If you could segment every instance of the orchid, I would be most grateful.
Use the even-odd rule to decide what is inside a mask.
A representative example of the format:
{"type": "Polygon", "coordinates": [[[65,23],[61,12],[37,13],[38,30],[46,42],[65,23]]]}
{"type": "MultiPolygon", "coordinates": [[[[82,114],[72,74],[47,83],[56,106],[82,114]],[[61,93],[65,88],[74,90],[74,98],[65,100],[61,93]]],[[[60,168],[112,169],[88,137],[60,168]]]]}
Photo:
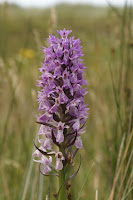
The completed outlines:
{"type": "MultiPolygon", "coordinates": [[[[89,110],[84,103],[84,97],[87,93],[86,89],[81,87],[84,85],[88,85],[87,81],[83,78],[85,67],[82,63],[81,56],[83,56],[80,44],[80,40],[73,37],[67,37],[72,31],[64,29],[63,30],[57,31],[61,37],[57,38],[51,34],[48,39],[49,43],[49,48],[43,47],[43,50],[45,57],[44,63],[42,63],[42,67],[39,69],[42,74],[39,81],[37,86],[42,88],[38,93],[38,99],[40,115],[37,119],[37,123],[42,124],[38,133],[38,141],[41,146],[39,148],[35,145],[37,149],[32,155],[38,158],[42,159],[33,161],[38,162],[43,166],[43,175],[50,174],[54,167],[59,177],[60,189],[60,199],[65,200],[67,197],[65,186],[67,181],[65,177],[65,169],[67,169],[67,166],[72,164],[72,160],[76,154],[77,150],[83,147],[81,136],[85,131],[85,123],[88,115],[87,111],[89,110]],[[53,161],[55,156],[56,162],[56,166],[52,165],[52,159],[53,161]],[[54,146],[59,148],[55,150],[54,146]]],[[[71,176],[74,177],[75,175],[71,176]]]]}

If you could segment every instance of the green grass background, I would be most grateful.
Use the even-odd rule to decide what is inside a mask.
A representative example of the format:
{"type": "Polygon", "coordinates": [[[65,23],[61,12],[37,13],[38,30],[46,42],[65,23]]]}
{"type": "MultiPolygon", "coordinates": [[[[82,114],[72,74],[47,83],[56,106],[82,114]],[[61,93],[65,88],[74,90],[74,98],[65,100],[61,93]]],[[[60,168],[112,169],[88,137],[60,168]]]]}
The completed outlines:
{"type": "MultiPolygon", "coordinates": [[[[119,167],[130,137],[132,128],[133,94],[133,36],[133,10],[129,5],[125,5],[125,8],[115,8],[111,6],[104,8],[85,5],[58,5],[55,9],[56,18],[55,23],[51,21],[51,9],[25,9],[12,5],[4,4],[0,6],[0,200],[32,199],[37,200],[46,199],[46,195],[53,199],[52,193],[58,192],[58,179],[55,177],[50,178],[40,176],[37,164],[32,162],[33,141],[36,137],[39,126],[35,123],[38,106],[36,101],[38,88],[35,85],[40,74],[38,69],[43,61],[44,58],[42,50],[42,46],[48,46],[47,39],[50,31],[57,36],[56,31],[64,28],[69,29],[76,38],[80,38],[86,65],[86,78],[90,84],[88,87],[88,93],[84,99],[90,109],[87,124],[87,129],[82,138],[84,147],[77,155],[72,172],[77,171],[79,160],[79,155],[81,155],[82,161],[81,169],[76,177],[72,180],[71,184],[72,200],[78,199],[79,192],[92,165],[94,162],[94,166],[82,192],[81,199],[86,200],[91,200],[95,199],[96,190],[98,190],[98,200],[108,200],[117,171],[117,162],[119,167]],[[119,150],[122,145],[121,140],[125,137],[122,148],[119,155],[119,150]]],[[[127,154],[122,165],[115,189],[113,199],[121,200],[128,191],[132,188],[133,182],[133,173],[132,168],[133,164],[132,153],[132,149],[133,139],[131,138],[127,154]],[[123,183],[122,180],[129,160],[130,161],[123,183]]],[[[133,200],[132,190],[126,198],[128,200],[133,200]]]]}

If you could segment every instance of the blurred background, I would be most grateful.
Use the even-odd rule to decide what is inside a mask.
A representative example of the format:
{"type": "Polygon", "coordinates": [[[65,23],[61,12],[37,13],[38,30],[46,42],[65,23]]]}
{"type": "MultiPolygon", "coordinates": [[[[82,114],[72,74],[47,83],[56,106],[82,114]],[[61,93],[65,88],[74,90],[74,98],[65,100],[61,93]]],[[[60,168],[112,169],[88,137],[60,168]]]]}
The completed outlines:
{"type": "Polygon", "coordinates": [[[72,200],[77,200],[80,191],[84,183],[85,183],[80,199],[87,200],[126,200],[133,200],[133,91],[133,6],[133,1],[112,0],[82,0],[84,1],[72,0],[61,1],[53,0],[49,1],[21,0],[10,0],[8,1],[0,0],[0,117],[0,200],[14,200],[18,199],[29,200],[44,200],[47,194],[48,200],[54,199],[52,194],[58,191],[57,177],[43,177],[39,172],[38,165],[32,161],[32,153],[34,149],[33,140],[36,139],[39,126],[35,122],[37,114],[38,116],[37,89],[36,84],[40,74],[38,69],[45,58],[42,51],[42,46],[48,46],[47,39],[50,33],[57,35],[56,31],[65,28],[72,31],[76,38],[80,38],[86,65],[86,78],[90,84],[88,87],[88,93],[84,99],[90,109],[90,114],[87,121],[87,129],[82,138],[84,147],[76,157],[73,172],[77,169],[79,161],[79,156],[81,153],[82,163],[79,173],[72,181],[72,200]],[[89,171],[93,163],[94,164],[90,174],[89,171]],[[89,173],[89,178],[85,181],[89,173]]]}

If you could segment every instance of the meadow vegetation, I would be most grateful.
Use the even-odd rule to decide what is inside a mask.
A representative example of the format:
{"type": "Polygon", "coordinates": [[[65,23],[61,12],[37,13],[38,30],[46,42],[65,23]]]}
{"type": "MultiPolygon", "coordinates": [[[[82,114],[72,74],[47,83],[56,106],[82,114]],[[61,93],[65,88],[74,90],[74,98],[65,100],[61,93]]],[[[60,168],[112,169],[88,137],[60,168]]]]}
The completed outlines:
{"type": "Polygon", "coordinates": [[[82,139],[84,148],[80,151],[75,161],[75,168],[78,167],[80,153],[82,162],[80,170],[77,176],[72,180],[72,199],[76,200],[92,165],[94,165],[82,191],[80,199],[87,200],[133,200],[133,95],[133,10],[128,4],[123,8],[116,8],[110,5],[106,8],[83,5],[60,5],[51,9],[27,9],[21,8],[15,5],[10,5],[6,4],[0,5],[0,114],[0,197],[1,200],[14,200],[18,199],[29,200],[41,200],[46,199],[46,195],[49,200],[55,199],[51,194],[58,191],[58,180],[54,177],[43,177],[39,172],[37,164],[32,162],[32,153],[34,149],[33,140],[36,136],[39,127],[35,122],[38,111],[36,81],[40,75],[38,68],[40,67],[44,58],[42,50],[42,46],[47,46],[48,43],[46,39],[50,33],[57,34],[56,31],[65,28],[72,31],[76,38],[80,38],[83,47],[84,61],[86,64],[86,78],[90,84],[88,87],[88,93],[85,98],[85,101],[88,105],[90,114],[87,121],[87,130],[82,139]]]}

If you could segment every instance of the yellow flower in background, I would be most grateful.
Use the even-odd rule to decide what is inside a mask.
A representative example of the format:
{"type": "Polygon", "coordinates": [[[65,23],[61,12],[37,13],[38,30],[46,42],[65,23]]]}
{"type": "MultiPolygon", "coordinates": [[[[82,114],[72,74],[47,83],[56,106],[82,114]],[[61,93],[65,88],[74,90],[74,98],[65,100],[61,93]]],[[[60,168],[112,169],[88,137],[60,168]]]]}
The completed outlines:
{"type": "Polygon", "coordinates": [[[25,58],[29,59],[33,59],[35,56],[35,52],[31,49],[25,48],[21,48],[19,51],[19,55],[25,58]]]}

